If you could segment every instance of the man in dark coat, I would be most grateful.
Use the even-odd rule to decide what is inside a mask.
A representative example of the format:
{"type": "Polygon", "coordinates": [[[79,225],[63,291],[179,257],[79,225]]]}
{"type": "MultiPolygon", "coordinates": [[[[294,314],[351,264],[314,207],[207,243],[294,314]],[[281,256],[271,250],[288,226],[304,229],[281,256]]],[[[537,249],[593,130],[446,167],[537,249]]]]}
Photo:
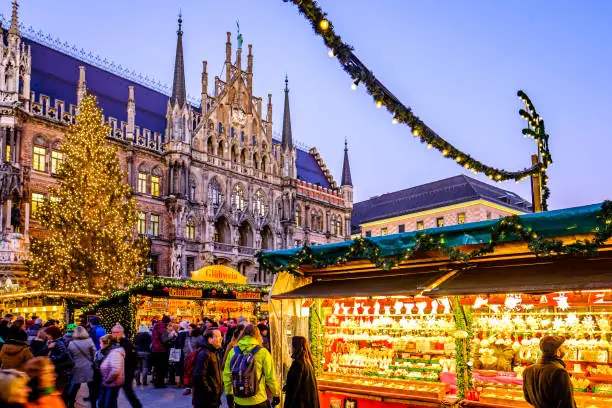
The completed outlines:
{"type": "Polygon", "coordinates": [[[125,351],[125,359],[124,368],[125,378],[122,388],[128,401],[133,408],[142,408],[143,406],[137,397],[133,388],[133,383],[135,371],[138,361],[138,357],[130,340],[125,336],[124,329],[120,324],[116,324],[111,330],[112,336],[117,339],[118,343],[125,351]]]}
{"type": "Polygon", "coordinates": [[[537,363],[525,369],[523,376],[523,388],[525,400],[536,408],[576,408],[576,405],[573,394],[573,388],[569,374],[565,368],[565,364],[562,360],[565,354],[565,350],[562,346],[566,338],[559,336],[546,336],[541,339],[540,346],[543,355],[537,363]]]}
{"type": "Polygon", "coordinates": [[[154,384],[154,388],[166,388],[164,382],[168,372],[169,347],[164,343],[162,339],[167,330],[167,325],[171,320],[169,316],[164,315],[161,321],[156,323],[153,327],[152,336],[152,363],[155,371],[154,384]]]}
{"type": "Polygon", "coordinates": [[[202,339],[198,345],[200,349],[196,359],[193,375],[193,408],[218,408],[221,404],[221,396],[223,392],[223,384],[221,367],[219,355],[219,351],[222,345],[223,337],[219,328],[213,328],[207,330],[204,334],[202,339]]]}

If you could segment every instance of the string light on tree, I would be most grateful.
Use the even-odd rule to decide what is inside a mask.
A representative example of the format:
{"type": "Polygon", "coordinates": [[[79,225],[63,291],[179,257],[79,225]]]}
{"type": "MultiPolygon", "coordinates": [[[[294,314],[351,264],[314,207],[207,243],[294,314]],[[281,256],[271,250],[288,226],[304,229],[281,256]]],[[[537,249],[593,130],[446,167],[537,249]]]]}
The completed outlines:
{"type": "Polygon", "coordinates": [[[36,216],[47,233],[44,238],[31,240],[31,258],[27,263],[29,278],[38,282],[40,289],[102,294],[135,281],[137,272],[144,269],[147,263],[148,243],[143,239],[137,238],[134,232],[137,221],[136,203],[133,197],[130,185],[125,182],[126,176],[120,166],[116,148],[107,142],[109,128],[103,122],[103,116],[94,96],[86,95],[79,105],[75,124],[71,126],[60,149],[65,159],[58,171],[58,188],[50,188],[49,196],[54,200],[46,199],[37,211],[36,216]]]}

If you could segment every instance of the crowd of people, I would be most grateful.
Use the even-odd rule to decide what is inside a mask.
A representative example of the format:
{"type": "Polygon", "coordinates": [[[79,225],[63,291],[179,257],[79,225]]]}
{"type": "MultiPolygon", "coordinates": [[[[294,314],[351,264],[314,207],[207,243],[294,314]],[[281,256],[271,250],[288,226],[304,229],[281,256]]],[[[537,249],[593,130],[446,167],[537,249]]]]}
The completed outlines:
{"type": "Polygon", "coordinates": [[[63,330],[54,319],[44,322],[35,316],[28,320],[7,314],[0,323],[0,406],[12,408],[74,408],[82,384],[87,384],[88,401],[92,408],[116,408],[119,394],[122,389],[131,407],[143,407],[133,387],[151,385],[157,389],[172,386],[184,389],[183,395],[190,395],[194,408],[219,408],[224,395],[229,407],[269,408],[279,405],[281,392],[285,392],[285,408],[319,408],[314,367],[307,340],[300,336],[293,337],[292,348],[293,363],[281,390],[277,379],[270,349],[269,328],[265,322],[254,324],[241,317],[218,322],[207,318],[200,324],[193,324],[185,320],[178,322],[170,316],[164,316],[148,325],[141,324],[132,342],[125,334],[125,329],[117,322],[108,334],[98,316],[93,316],[81,325],[70,324],[63,330]]]}

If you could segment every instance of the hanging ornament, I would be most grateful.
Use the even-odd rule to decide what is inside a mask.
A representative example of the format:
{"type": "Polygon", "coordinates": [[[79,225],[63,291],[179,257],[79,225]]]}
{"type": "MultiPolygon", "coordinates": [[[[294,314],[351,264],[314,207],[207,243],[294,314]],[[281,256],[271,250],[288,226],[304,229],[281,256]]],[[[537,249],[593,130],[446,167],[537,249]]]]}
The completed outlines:
{"type": "Polygon", "coordinates": [[[560,293],[559,295],[553,298],[557,303],[557,306],[559,309],[564,311],[570,308],[570,306],[568,302],[568,298],[564,293],[560,293]]]}
{"type": "Polygon", "coordinates": [[[223,294],[226,294],[224,295],[228,294],[228,290],[226,289],[224,289],[223,292],[223,294]]]}
{"type": "Polygon", "coordinates": [[[488,299],[478,296],[475,300],[473,308],[478,309],[488,304],[488,299]]]}
{"type": "Polygon", "coordinates": [[[326,31],[329,27],[329,21],[326,19],[322,19],[319,23],[319,28],[320,26],[321,30],[326,31]]]}
{"type": "Polygon", "coordinates": [[[216,296],[217,292],[214,288],[211,292],[213,296],[216,296]]]}
{"type": "Polygon", "coordinates": [[[164,287],[163,290],[165,292],[169,292],[169,288],[168,287],[164,287]]]}
{"type": "Polygon", "coordinates": [[[149,291],[153,290],[154,286],[152,284],[148,284],[146,287],[148,291],[149,289],[149,291]]]}
{"type": "Polygon", "coordinates": [[[232,290],[232,295],[236,296],[237,292],[236,290],[232,290]]]}

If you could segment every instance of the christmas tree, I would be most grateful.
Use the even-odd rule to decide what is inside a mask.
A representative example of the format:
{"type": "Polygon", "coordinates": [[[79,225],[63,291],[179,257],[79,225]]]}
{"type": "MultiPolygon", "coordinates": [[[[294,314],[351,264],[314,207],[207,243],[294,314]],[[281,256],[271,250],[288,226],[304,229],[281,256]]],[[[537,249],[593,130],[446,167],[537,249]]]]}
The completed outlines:
{"type": "Polygon", "coordinates": [[[58,172],[58,188],[50,188],[50,194],[34,215],[47,231],[44,238],[33,240],[31,247],[31,258],[28,262],[29,278],[38,282],[41,289],[103,294],[134,282],[138,271],[146,267],[148,246],[146,240],[136,237],[134,230],[137,222],[136,204],[126,177],[120,166],[116,147],[107,142],[109,127],[103,123],[103,115],[94,96],[86,95],[79,104],[76,124],[72,125],[60,150],[64,160],[58,172]]]}

